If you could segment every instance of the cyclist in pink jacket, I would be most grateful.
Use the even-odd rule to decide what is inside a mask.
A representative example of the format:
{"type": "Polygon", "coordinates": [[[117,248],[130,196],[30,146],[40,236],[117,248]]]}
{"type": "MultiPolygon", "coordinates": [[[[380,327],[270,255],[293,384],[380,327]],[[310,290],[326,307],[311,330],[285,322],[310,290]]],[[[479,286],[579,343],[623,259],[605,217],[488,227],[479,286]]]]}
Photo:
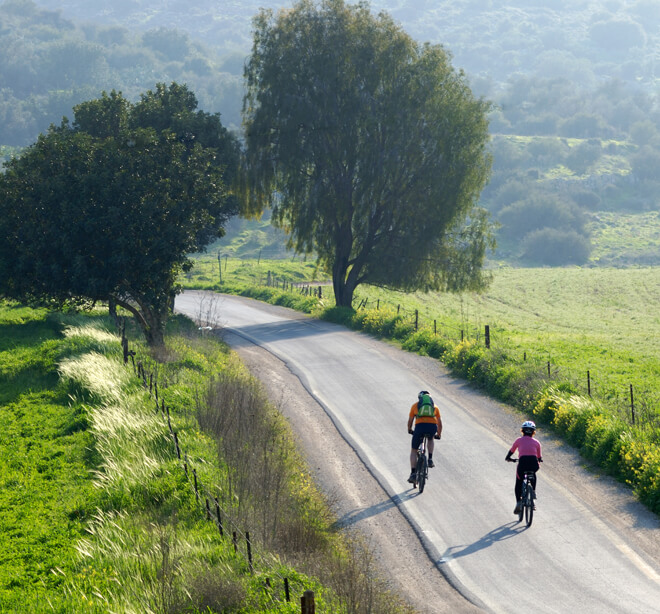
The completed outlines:
{"type": "Polygon", "coordinates": [[[522,495],[522,480],[525,472],[535,472],[530,482],[536,494],[536,472],[540,467],[539,463],[542,462],[541,444],[534,436],[537,427],[533,421],[525,421],[522,425],[521,429],[522,435],[514,442],[506,456],[505,460],[509,462],[516,462],[511,457],[516,450],[518,451],[518,462],[516,472],[515,492],[516,500],[516,506],[513,513],[517,515],[520,511],[522,495]]]}

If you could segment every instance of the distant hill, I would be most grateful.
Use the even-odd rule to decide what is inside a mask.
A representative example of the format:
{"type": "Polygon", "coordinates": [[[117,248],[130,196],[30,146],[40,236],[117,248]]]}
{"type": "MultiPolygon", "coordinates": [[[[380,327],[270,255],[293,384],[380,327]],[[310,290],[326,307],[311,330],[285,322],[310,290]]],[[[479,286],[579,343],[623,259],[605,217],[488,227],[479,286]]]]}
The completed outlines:
{"type": "MultiPolygon", "coordinates": [[[[598,81],[612,77],[652,85],[660,73],[660,11],[656,0],[610,0],[603,2],[588,0],[509,0],[504,3],[492,0],[373,0],[370,4],[374,11],[387,11],[416,40],[447,45],[454,55],[456,65],[475,77],[503,83],[519,75],[568,78],[577,82],[594,84],[598,81]]],[[[220,3],[210,0],[120,0],[110,3],[105,0],[38,0],[38,5],[62,12],[66,18],[109,25],[117,25],[143,31],[158,28],[173,28],[181,30],[223,53],[248,53],[251,46],[250,22],[260,8],[278,9],[292,6],[293,2],[280,0],[230,0],[220,3]]]]}
{"type": "MultiPolygon", "coordinates": [[[[660,103],[657,86],[660,75],[660,11],[657,0],[507,0],[373,0],[371,9],[387,11],[416,40],[442,44],[452,53],[454,66],[465,71],[475,92],[492,100],[497,106],[491,117],[492,147],[495,162],[492,179],[480,200],[500,225],[497,259],[526,264],[660,264],[660,242],[653,231],[635,235],[628,243],[637,243],[627,254],[603,256],[593,243],[631,228],[630,216],[639,216],[654,226],[660,206],[660,103]],[[613,230],[603,233],[603,223],[613,230]]],[[[294,3],[269,0],[188,1],[172,0],[38,0],[3,0],[0,9],[0,83],[0,146],[24,145],[51,122],[70,112],[72,104],[115,86],[131,97],[160,81],[185,81],[196,93],[204,110],[221,113],[224,124],[239,129],[243,63],[251,47],[251,20],[261,7],[278,10],[294,3]]]]}

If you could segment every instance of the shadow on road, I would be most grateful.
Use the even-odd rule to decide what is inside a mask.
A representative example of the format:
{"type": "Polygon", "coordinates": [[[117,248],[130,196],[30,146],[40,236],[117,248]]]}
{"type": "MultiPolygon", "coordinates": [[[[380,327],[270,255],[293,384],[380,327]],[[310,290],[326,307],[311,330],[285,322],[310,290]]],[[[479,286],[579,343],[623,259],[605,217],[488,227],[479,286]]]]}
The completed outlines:
{"type": "Polygon", "coordinates": [[[365,519],[375,516],[396,506],[396,504],[392,499],[388,499],[374,505],[364,508],[359,508],[348,512],[338,519],[335,523],[336,526],[342,528],[350,526],[365,519]]]}
{"type": "Polygon", "coordinates": [[[439,562],[442,563],[449,559],[453,559],[470,555],[487,548],[495,543],[509,539],[518,535],[527,528],[523,525],[519,526],[516,521],[512,521],[493,530],[472,544],[455,546],[449,547],[442,556],[439,562]]]}

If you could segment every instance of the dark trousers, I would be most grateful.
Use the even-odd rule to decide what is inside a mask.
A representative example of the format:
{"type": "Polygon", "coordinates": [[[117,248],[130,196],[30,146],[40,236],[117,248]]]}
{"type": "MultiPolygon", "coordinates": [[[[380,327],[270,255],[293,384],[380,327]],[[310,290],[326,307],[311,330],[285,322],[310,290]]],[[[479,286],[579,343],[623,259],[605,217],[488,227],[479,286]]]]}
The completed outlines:
{"type": "Polygon", "coordinates": [[[536,492],[536,472],[539,468],[538,458],[535,456],[521,456],[517,464],[515,488],[515,492],[516,500],[519,501],[522,499],[522,483],[525,472],[534,472],[534,474],[529,481],[536,492]]]}

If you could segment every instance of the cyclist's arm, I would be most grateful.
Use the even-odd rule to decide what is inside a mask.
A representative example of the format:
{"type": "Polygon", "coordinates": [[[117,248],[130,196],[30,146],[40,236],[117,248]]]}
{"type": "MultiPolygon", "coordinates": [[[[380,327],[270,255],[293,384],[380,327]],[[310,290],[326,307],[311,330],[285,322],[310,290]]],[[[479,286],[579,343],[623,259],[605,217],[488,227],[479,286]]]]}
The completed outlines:
{"type": "Polygon", "coordinates": [[[441,416],[439,410],[439,409],[436,405],[435,410],[435,416],[437,424],[437,435],[438,439],[440,439],[442,434],[443,426],[441,416]]]}
{"type": "Polygon", "coordinates": [[[416,404],[414,404],[411,408],[411,409],[409,413],[407,428],[409,432],[412,429],[414,420],[416,415],[416,411],[415,410],[416,404]]]}

